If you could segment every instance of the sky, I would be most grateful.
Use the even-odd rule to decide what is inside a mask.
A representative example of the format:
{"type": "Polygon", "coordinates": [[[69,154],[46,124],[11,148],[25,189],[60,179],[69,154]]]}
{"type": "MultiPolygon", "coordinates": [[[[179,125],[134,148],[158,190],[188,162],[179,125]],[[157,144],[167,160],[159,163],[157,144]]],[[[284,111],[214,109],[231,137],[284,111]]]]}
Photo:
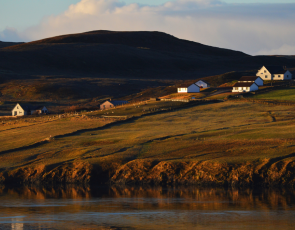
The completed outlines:
{"type": "Polygon", "coordinates": [[[180,38],[194,41],[209,45],[238,50],[254,55],[286,54],[295,55],[295,13],[295,0],[174,0],[170,1],[166,0],[12,0],[0,0],[0,41],[31,41],[54,36],[71,33],[76,33],[102,29],[109,30],[128,30],[132,31],[141,30],[166,32],[180,38]]]}

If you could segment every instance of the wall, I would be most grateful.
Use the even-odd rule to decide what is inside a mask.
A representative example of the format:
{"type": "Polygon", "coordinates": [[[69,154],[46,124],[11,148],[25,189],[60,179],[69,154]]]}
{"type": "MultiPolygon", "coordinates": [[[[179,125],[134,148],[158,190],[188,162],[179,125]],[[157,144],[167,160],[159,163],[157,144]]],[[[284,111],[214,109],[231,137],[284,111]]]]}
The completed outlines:
{"type": "Polygon", "coordinates": [[[14,115],[16,111],[17,113],[16,117],[17,116],[23,116],[28,114],[18,105],[16,106],[15,107],[12,112],[12,116],[16,116],[14,115]]]}
{"type": "Polygon", "coordinates": [[[261,77],[263,80],[272,80],[272,76],[270,72],[264,67],[260,69],[256,75],[257,76],[261,77]],[[265,72],[266,70],[266,74],[265,72]],[[267,75],[267,79],[266,77],[267,75]]]}
{"type": "Polygon", "coordinates": [[[187,93],[187,90],[189,89],[185,88],[178,88],[178,93],[187,93]]]}
{"type": "Polygon", "coordinates": [[[104,102],[104,103],[100,105],[100,109],[102,110],[114,108],[114,106],[111,102],[108,101],[104,102]]]}
{"type": "Polygon", "coordinates": [[[200,92],[200,88],[196,85],[194,84],[188,87],[188,93],[196,93],[200,92]]]}

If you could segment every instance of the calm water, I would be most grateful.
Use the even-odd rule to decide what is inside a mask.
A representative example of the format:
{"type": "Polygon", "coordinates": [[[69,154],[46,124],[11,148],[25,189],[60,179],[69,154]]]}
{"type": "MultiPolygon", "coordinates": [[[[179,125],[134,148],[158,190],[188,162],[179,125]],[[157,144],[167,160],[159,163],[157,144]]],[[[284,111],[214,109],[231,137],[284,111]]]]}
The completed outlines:
{"type": "Polygon", "coordinates": [[[18,188],[10,188],[0,187],[0,229],[12,229],[16,230],[27,229],[214,229],[295,229],[295,193],[291,190],[255,190],[200,189],[193,187],[165,188],[157,187],[116,187],[88,188],[67,186],[69,187],[47,188],[26,187],[18,188]]]}

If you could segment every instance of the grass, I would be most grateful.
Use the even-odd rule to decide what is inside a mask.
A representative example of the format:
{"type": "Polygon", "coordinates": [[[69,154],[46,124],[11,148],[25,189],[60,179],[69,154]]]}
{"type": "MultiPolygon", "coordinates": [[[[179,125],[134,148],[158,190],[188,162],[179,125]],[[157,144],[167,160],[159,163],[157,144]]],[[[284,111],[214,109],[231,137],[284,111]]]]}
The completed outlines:
{"type": "Polygon", "coordinates": [[[291,87],[286,89],[273,90],[269,92],[255,95],[252,97],[258,99],[263,99],[280,100],[295,101],[295,87],[291,87]]]}
{"type": "Polygon", "coordinates": [[[5,152],[0,155],[0,168],[4,169],[38,165],[54,165],[78,160],[107,167],[112,164],[123,164],[134,159],[140,159],[174,161],[195,161],[240,162],[253,161],[285,156],[295,151],[295,135],[293,131],[295,127],[295,108],[288,106],[272,106],[240,102],[228,102],[204,105],[142,117],[100,129],[95,129],[109,122],[93,115],[88,118],[76,118],[72,117],[54,120],[50,122],[31,123],[18,125],[14,124],[3,126],[0,132],[2,143],[0,151],[5,151],[30,144],[41,140],[51,135],[60,135],[87,128],[95,128],[90,131],[81,132],[70,136],[63,136],[33,148],[5,152]],[[277,122],[272,122],[275,116],[277,122]]]}

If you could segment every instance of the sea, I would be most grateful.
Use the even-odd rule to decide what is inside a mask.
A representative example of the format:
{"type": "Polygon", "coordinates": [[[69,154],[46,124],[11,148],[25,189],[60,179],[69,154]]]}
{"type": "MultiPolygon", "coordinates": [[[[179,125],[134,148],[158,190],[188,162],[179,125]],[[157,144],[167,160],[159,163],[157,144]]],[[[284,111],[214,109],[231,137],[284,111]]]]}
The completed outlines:
{"type": "Polygon", "coordinates": [[[257,229],[272,230],[295,229],[295,190],[286,188],[276,189],[255,189],[249,188],[245,189],[231,188],[202,188],[191,186],[169,187],[145,186],[90,186],[69,185],[43,186],[0,186],[0,229],[10,229],[14,230],[33,229],[124,229],[196,229],[213,230],[228,229],[253,230],[257,229]]]}

